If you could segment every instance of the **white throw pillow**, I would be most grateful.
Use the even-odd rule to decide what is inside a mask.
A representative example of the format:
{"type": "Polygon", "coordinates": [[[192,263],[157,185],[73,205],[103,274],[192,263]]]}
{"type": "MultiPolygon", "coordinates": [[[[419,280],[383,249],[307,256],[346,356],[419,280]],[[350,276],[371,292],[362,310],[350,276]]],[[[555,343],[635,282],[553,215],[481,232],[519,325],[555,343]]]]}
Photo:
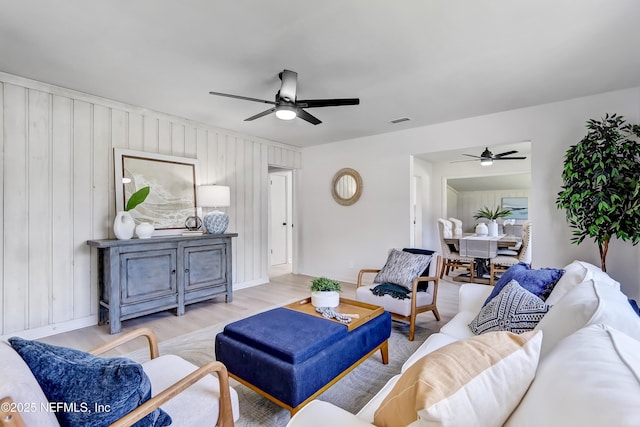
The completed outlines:
{"type": "Polygon", "coordinates": [[[553,307],[548,312],[537,325],[535,329],[544,331],[544,337],[540,355],[541,361],[556,346],[559,341],[584,327],[594,324],[607,324],[627,334],[636,339],[640,340],[640,318],[634,311],[625,295],[609,283],[597,282],[593,280],[588,280],[576,286],[553,307]]]}
{"type": "Polygon", "coordinates": [[[390,427],[411,425],[451,427],[466,426],[501,427],[525,394],[535,374],[542,336],[540,332],[530,331],[519,335],[502,331],[492,332],[449,344],[430,353],[416,362],[405,371],[375,413],[374,424],[379,427],[390,427]]]}
{"type": "Polygon", "coordinates": [[[564,267],[565,272],[556,284],[545,302],[550,305],[554,305],[564,296],[576,286],[583,282],[592,278],[589,269],[581,262],[576,260],[564,267]]]}
{"type": "Polygon", "coordinates": [[[577,285],[591,279],[603,285],[607,285],[619,290],[620,288],[620,283],[611,278],[608,274],[602,271],[599,267],[583,261],[575,261],[564,268],[565,273],[555,286],[552,292],[545,302],[550,305],[554,305],[577,285]]]}
{"type": "Polygon", "coordinates": [[[592,325],[573,334],[560,342],[545,360],[541,360],[536,377],[525,397],[506,423],[505,427],[536,427],[543,426],[582,427],[600,427],[604,426],[633,427],[640,425],[640,343],[615,329],[605,325],[592,325]]]}

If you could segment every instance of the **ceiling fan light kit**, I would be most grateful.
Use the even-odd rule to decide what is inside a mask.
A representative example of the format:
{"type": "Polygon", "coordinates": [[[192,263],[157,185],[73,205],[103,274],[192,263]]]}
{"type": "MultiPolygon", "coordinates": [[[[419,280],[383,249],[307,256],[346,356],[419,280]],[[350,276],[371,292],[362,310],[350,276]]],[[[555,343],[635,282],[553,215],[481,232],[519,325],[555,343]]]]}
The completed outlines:
{"type": "Polygon", "coordinates": [[[274,113],[280,120],[291,120],[297,117],[315,125],[323,122],[303,109],[304,108],[313,108],[339,106],[359,105],[359,98],[318,99],[302,100],[297,100],[297,73],[286,69],[278,74],[282,82],[280,90],[275,94],[275,101],[271,101],[254,98],[211,91],[209,94],[256,102],[271,104],[276,106],[267,110],[245,119],[245,121],[251,121],[269,114],[274,113]]]}
{"type": "Polygon", "coordinates": [[[291,120],[297,117],[296,111],[294,107],[284,105],[277,108],[275,112],[276,117],[282,120],[291,120]]]}

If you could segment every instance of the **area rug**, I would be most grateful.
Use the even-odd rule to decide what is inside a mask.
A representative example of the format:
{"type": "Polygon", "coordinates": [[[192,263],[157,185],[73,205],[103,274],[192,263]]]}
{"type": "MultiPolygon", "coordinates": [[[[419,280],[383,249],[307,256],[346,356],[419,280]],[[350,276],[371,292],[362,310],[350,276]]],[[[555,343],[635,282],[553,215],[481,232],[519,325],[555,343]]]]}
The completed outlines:
{"type": "MultiPolygon", "coordinates": [[[[357,413],[384,385],[390,378],[399,373],[402,365],[408,358],[424,341],[431,334],[438,331],[445,321],[438,322],[425,318],[416,326],[415,341],[408,341],[408,324],[392,321],[392,331],[389,343],[389,364],[383,365],[378,351],[318,397],[318,399],[330,402],[352,413],[357,413]]],[[[285,427],[290,418],[290,412],[278,406],[249,388],[231,379],[231,386],[239,393],[240,419],[234,424],[238,427],[258,426],[285,427]]],[[[215,360],[214,343],[215,335],[223,330],[225,323],[220,323],[159,343],[160,354],[176,354],[199,366],[215,360]]],[[[124,355],[142,363],[149,358],[147,348],[124,355]]]]}

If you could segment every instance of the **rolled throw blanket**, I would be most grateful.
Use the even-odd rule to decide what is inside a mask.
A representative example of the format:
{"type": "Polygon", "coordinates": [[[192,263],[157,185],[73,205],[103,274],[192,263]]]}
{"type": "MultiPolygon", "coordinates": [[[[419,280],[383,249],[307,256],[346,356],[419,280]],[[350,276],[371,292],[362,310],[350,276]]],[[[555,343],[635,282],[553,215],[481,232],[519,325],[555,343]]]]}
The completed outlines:
{"type": "Polygon", "coordinates": [[[389,295],[394,298],[402,300],[410,298],[410,290],[402,286],[391,283],[382,283],[370,289],[373,294],[377,296],[389,295]]]}

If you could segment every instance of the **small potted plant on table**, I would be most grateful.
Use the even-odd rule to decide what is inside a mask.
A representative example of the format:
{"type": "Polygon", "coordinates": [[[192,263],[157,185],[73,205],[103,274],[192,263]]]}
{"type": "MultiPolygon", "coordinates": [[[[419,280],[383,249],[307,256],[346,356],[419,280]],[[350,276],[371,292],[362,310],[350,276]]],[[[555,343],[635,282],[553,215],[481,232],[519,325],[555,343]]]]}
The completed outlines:
{"type": "Polygon", "coordinates": [[[328,307],[332,308],[339,306],[339,292],[341,292],[341,286],[338,281],[329,279],[325,277],[319,277],[311,280],[311,302],[314,307],[328,307]]]}

